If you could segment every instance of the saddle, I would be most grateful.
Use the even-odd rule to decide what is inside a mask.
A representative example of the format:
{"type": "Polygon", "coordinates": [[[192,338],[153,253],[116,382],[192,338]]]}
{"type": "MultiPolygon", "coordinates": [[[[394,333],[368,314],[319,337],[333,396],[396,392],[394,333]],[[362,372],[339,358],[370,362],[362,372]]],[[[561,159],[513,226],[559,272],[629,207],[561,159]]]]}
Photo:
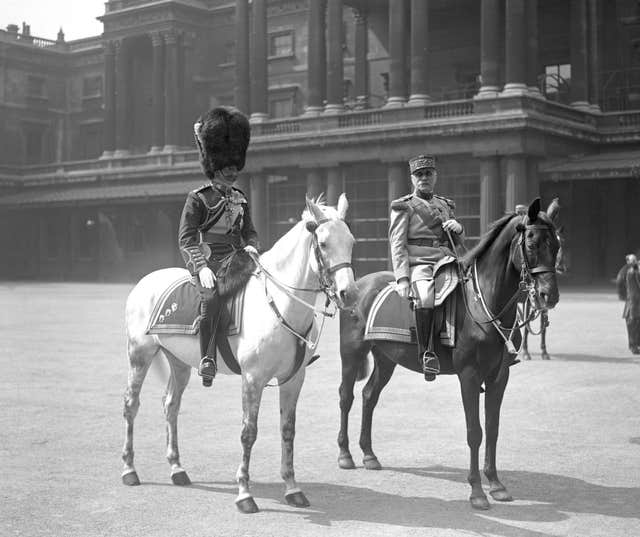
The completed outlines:
{"type": "MultiPolygon", "coordinates": [[[[148,334],[169,334],[194,335],[199,332],[200,316],[200,297],[198,291],[191,275],[185,274],[171,283],[161,295],[152,312],[146,332],[148,334]]],[[[244,300],[244,287],[236,295],[226,298],[221,314],[223,316],[221,326],[226,326],[226,332],[218,334],[217,340],[219,352],[229,369],[235,373],[240,373],[240,367],[229,345],[228,337],[239,334],[241,329],[242,311],[244,300]]]]}
{"type": "MultiPolygon", "coordinates": [[[[409,344],[417,344],[415,333],[415,318],[408,301],[397,294],[395,290],[395,284],[391,282],[377,294],[370,309],[365,326],[364,340],[381,340],[394,341],[409,344]]],[[[455,348],[455,339],[456,302],[455,297],[452,293],[459,283],[459,277],[454,263],[440,266],[434,277],[435,287],[435,307],[434,336],[441,347],[455,348]]]]}

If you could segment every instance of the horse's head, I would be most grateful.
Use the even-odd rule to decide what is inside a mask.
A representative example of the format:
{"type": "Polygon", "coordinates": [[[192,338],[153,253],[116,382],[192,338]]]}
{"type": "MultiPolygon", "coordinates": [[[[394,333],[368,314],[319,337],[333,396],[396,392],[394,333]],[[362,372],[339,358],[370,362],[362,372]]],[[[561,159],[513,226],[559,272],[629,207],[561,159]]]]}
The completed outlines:
{"type": "Polygon", "coordinates": [[[307,210],[303,213],[306,228],[312,236],[314,254],[311,258],[311,268],[318,275],[322,287],[326,294],[341,309],[349,308],[355,303],[355,290],[354,275],[351,263],[353,247],[355,240],[344,220],[349,205],[344,193],[339,196],[338,204],[336,209],[315,202],[307,198],[306,203],[307,210]]]}
{"type": "Polygon", "coordinates": [[[529,207],[527,212],[517,224],[516,228],[518,234],[514,244],[512,259],[517,270],[521,271],[524,279],[535,284],[536,296],[539,308],[552,308],[557,304],[559,297],[556,275],[557,256],[560,248],[560,244],[554,221],[558,217],[559,205],[557,198],[549,205],[547,212],[541,211],[540,201],[538,197],[529,207]]]}

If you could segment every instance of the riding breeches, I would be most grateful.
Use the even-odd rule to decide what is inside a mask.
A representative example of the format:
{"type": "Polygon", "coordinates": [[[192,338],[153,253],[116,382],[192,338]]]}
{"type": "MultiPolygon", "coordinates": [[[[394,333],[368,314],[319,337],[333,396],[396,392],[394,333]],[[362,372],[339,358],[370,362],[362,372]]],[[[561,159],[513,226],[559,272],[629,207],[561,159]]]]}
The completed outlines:
{"type": "Polygon", "coordinates": [[[415,308],[422,308],[433,309],[435,305],[435,283],[433,277],[429,278],[413,280],[411,285],[415,303],[415,308]]]}

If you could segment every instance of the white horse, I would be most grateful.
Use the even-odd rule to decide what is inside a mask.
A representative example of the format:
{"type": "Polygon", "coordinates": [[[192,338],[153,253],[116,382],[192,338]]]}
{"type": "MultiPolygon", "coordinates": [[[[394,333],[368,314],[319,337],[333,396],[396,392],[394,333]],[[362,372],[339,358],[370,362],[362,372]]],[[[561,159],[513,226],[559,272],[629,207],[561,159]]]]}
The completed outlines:
{"type": "MultiPolygon", "coordinates": [[[[236,476],[239,488],[236,504],[240,512],[251,513],[259,511],[249,489],[249,466],[251,451],[257,436],[257,420],[263,389],[271,379],[276,378],[279,384],[282,449],[281,475],[286,485],[285,500],[295,507],[306,507],[310,504],[295,482],[293,462],[296,405],[305,376],[305,367],[311,358],[311,345],[305,345],[302,354],[298,350],[301,342],[307,343],[320,335],[313,319],[319,311],[315,307],[317,295],[323,291],[340,309],[352,305],[354,278],[351,262],[354,239],[344,220],[348,205],[346,196],[342,193],[336,209],[308,200],[300,221],[259,258],[259,271],[246,284],[240,332],[229,338],[230,346],[241,367],[243,420],[241,439],[243,449],[242,458],[236,476]]],[[[146,334],[147,329],[154,307],[165,289],[179,277],[188,274],[185,269],[167,268],[148,274],[131,291],[126,304],[126,323],[129,365],[128,384],[124,398],[124,415],[126,422],[126,434],[122,457],[124,462],[122,478],[125,485],[140,485],[133,461],[133,425],[139,407],[141,386],[151,363],[158,354],[164,354],[169,363],[171,373],[164,399],[164,409],[167,425],[167,458],[171,466],[172,482],[177,485],[190,485],[190,480],[180,462],[177,440],[177,418],[183,393],[193,368],[197,368],[200,360],[198,335],[146,334]]]]}

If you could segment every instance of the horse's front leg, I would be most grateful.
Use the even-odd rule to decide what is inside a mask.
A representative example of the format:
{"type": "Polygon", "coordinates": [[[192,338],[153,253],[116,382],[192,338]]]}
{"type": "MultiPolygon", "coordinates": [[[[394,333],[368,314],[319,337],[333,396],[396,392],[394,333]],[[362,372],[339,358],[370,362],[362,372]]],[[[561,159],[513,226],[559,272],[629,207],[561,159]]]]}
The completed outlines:
{"type": "Polygon", "coordinates": [[[467,428],[467,442],[470,449],[470,468],[468,476],[468,481],[472,488],[470,499],[471,504],[473,508],[478,509],[485,510],[489,509],[489,503],[485,494],[482,488],[481,476],[479,470],[479,450],[482,440],[482,430],[479,418],[479,399],[481,384],[478,372],[475,368],[467,366],[458,374],[459,378],[467,428]]]}
{"type": "Polygon", "coordinates": [[[547,351],[546,344],[546,332],[549,325],[548,316],[548,311],[542,311],[541,316],[541,358],[544,360],[549,360],[550,357],[547,351]]]}
{"type": "Polygon", "coordinates": [[[181,362],[167,351],[164,352],[168,357],[171,370],[171,375],[168,382],[163,402],[166,421],[167,441],[167,459],[171,467],[171,477],[172,481],[175,485],[184,486],[191,485],[191,481],[186,472],[181,465],[178,444],[178,435],[177,422],[183,393],[188,383],[191,372],[191,367],[181,362]]]}
{"type": "Polygon", "coordinates": [[[509,367],[503,366],[504,370],[494,379],[485,381],[485,429],[486,433],[484,473],[488,480],[490,485],[490,493],[493,498],[498,501],[512,501],[513,499],[503,484],[499,480],[496,467],[496,450],[499,431],[499,423],[501,406],[509,375],[509,367]]]}
{"type": "Polygon", "coordinates": [[[279,388],[280,404],[281,446],[282,451],[281,460],[281,476],[286,485],[285,498],[288,504],[297,507],[308,507],[310,504],[303,492],[298,487],[295,479],[294,462],[294,446],[296,415],[296,408],[299,395],[305,376],[305,372],[302,368],[296,376],[284,384],[279,388]]]}
{"type": "Polygon", "coordinates": [[[239,487],[238,496],[235,501],[238,510],[244,513],[254,513],[260,511],[250,492],[249,483],[249,467],[252,448],[257,438],[257,423],[259,410],[263,388],[263,384],[258,384],[252,379],[243,374],[242,381],[242,392],[243,422],[241,436],[241,442],[243,450],[242,460],[237,471],[236,478],[239,487]]]}
{"type": "Polygon", "coordinates": [[[522,354],[523,360],[531,360],[531,356],[529,352],[528,345],[529,327],[527,323],[526,325],[525,323],[523,332],[524,332],[523,336],[522,347],[522,354]]]}
{"type": "Polygon", "coordinates": [[[362,393],[363,399],[360,445],[364,455],[363,462],[365,468],[371,470],[378,470],[382,468],[380,463],[372,449],[372,422],[374,410],[378,402],[381,391],[388,383],[394,371],[396,364],[387,358],[384,354],[377,346],[372,347],[372,353],[374,357],[374,370],[362,393]]]}

